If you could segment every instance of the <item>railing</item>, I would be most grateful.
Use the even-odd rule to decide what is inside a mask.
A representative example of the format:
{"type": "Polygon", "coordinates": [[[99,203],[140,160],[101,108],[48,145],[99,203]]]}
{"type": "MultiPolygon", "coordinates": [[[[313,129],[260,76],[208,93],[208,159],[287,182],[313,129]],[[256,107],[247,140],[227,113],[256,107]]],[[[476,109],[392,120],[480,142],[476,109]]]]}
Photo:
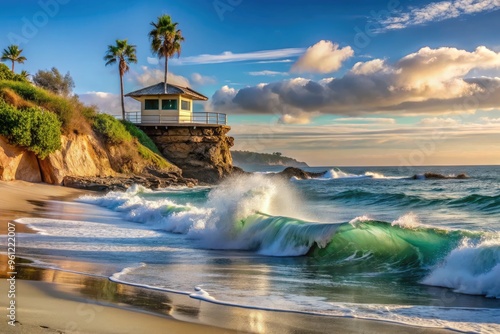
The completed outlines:
{"type": "Polygon", "coordinates": [[[156,115],[141,115],[141,112],[125,112],[125,119],[135,124],[141,124],[145,125],[150,124],[180,124],[184,123],[197,124],[227,125],[227,115],[222,113],[197,112],[187,115],[174,116],[156,115]]]}

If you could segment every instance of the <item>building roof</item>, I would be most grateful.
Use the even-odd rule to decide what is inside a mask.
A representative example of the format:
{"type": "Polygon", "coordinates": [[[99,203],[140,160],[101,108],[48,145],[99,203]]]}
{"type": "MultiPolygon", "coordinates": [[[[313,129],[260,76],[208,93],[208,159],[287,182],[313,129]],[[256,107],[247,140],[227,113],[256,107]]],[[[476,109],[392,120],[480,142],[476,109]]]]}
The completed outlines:
{"type": "Polygon", "coordinates": [[[202,94],[195,91],[188,87],[183,87],[171,84],[167,84],[167,92],[165,92],[164,83],[160,81],[160,83],[131,92],[125,95],[129,97],[137,97],[149,95],[183,95],[190,98],[194,100],[201,100],[205,101],[209,99],[202,94]]]}

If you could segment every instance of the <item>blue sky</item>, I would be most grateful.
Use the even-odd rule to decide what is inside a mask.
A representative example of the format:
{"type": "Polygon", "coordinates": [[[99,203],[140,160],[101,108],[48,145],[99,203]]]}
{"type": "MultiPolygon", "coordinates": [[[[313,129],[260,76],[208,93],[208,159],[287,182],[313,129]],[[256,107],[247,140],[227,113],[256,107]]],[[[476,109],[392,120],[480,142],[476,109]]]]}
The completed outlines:
{"type": "MultiPolygon", "coordinates": [[[[162,14],[169,14],[179,25],[185,38],[180,58],[170,61],[171,82],[188,85],[212,98],[208,103],[197,105],[198,110],[227,112],[238,149],[266,152],[280,151],[315,165],[365,165],[500,164],[500,38],[500,4],[498,0],[418,1],[292,1],[229,0],[139,1],[123,0],[119,4],[107,1],[49,0],[33,1],[2,1],[0,48],[19,43],[29,61],[16,67],[16,71],[26,70],[30,73],[55,66],[62,72],[70,72],[76,84],[75,91],[83,101],[96,104],[105,112],[119,112],[119,85],[117,69],[104,66],[103,58],[107,45],[126,38],[137,47],[138,64],[132,66],[125,79],[126,92],[161,80],[163,69],[151,53],[147,36],[152,21],[162,14]]],[[[132,110],[138,107],[129,100],[127,107],[132,110]]]]}

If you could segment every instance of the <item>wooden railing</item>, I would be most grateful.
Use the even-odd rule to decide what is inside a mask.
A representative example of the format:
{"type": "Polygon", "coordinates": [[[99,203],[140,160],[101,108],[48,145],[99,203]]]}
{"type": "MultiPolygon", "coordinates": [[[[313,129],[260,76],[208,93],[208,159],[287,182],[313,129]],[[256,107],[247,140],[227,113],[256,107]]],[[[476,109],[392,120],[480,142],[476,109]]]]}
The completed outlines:
{"type": "Polygon", "coordinates": [[[195,124],[226,125],[227,123],[227,115],[222,113],[197,112],[187,115],[176,116],[154,115],[141,115],[141,112],[125,112],[125,119],[135,124],[140,124],[144,125],[151,124],[180,124],[184,123],[195,124]]]}

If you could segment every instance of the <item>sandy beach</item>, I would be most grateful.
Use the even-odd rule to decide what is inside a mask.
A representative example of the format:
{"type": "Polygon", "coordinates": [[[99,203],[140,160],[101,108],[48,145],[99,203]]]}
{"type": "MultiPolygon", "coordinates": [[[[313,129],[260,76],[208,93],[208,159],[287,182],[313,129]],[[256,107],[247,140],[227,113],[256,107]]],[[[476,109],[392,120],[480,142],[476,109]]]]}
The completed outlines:
{"type": "MultiPolygon", "coordinates": [[[[186,295],[169,293],[134,287],[112,282],[105,277],[89,276],[51,269],[37,268],[25,264],[16,268],[17,273],[15,285],[16,319],[15,327],[8,324],[5,320],[1,322],[0,332],[17,333],[234,333],[329,333],[333,332],[352,333],[451,333],[452,331],[441,329],[419,328],[383,322],[356,319],[306,315],[292,312],[273,312],[218,305],[193,299],[186,295]]],[[[33,184],[22,182],[0,182],[0,191],[3,197],[0,203],[2,231],[4,235],[7,222],[18,217],[37,216],[44,201],[69,199],[84,193],[78,190],[41,184],[33,184]]],[[[0,307],[6,313],[9,301],[7,297],[9,286],[8,280],[2,279],[0,286],[0,307]]],[[[5,278],[7,270],[7,257],[3,254],[1,274],[5,278]]],[[[16,224],[17,233],[33,232],[19,224],[16,224]]],[[[74,267],[82,266],[93,265],[75,263],[74,267]]]]}

